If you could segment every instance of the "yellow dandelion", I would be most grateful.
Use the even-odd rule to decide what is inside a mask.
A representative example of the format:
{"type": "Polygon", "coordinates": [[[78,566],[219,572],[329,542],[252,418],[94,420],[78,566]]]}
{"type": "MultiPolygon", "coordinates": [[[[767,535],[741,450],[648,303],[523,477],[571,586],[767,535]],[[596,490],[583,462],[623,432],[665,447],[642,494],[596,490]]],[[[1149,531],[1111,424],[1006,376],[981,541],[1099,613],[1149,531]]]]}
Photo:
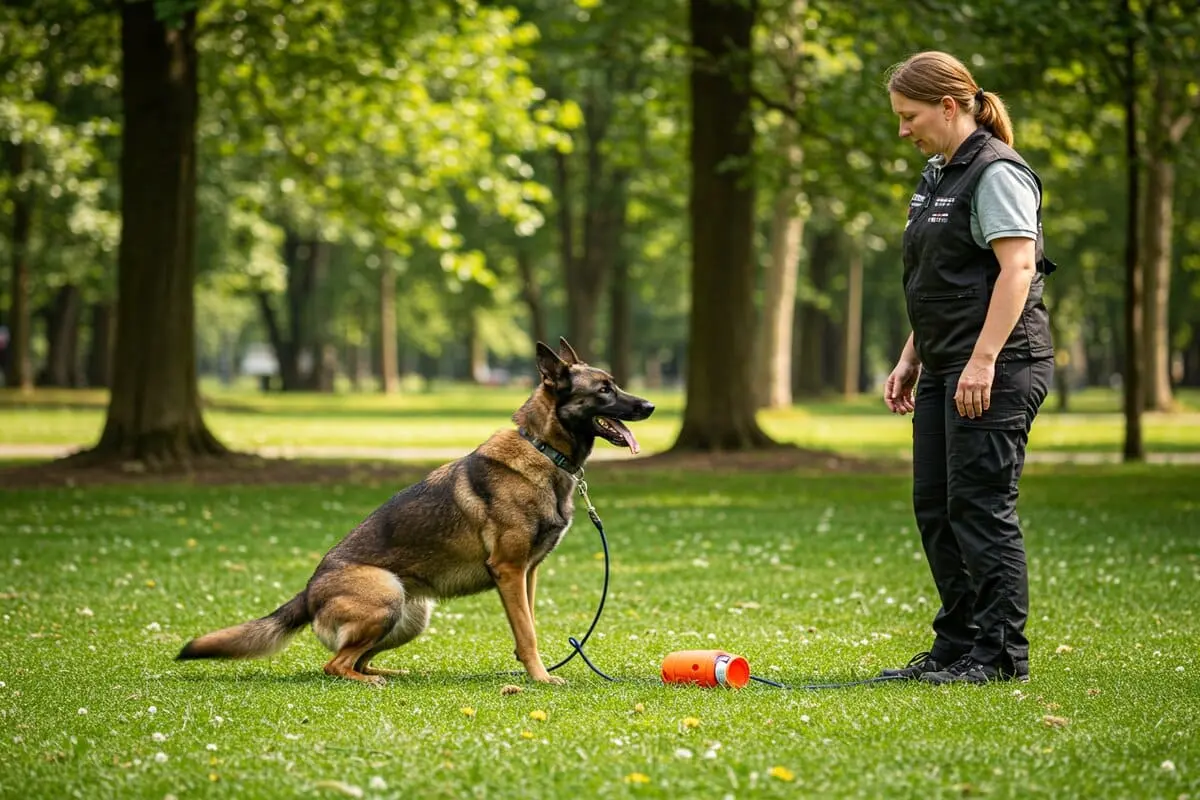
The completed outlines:
{"type": "Polygon", "coordinates": [[[646,784],[650,782],[649,776],[639,772],[635,772],[625,776],[624,781],[631,784],[646,784]]]}
{"type": "Polygon", "coordinates": [[[639,714],[645,712],[645,707],[643,703],[637,703],[634,707],[634,712],[639,714]]]}
{"type": "Polygon", "coordinates": [[[463,706],[460,710],[462,714],[468,717],[473,717],[476,715],[476,711],[473,707],[467,706],[463,706]]]}
{"type": "Polygon", "coordinates": [[[147,579],[145,582],[145,586],[148,588],[155,588],[157,585],[156,581],[152,579],[147,579]]]}
{"type": "Polygon", "coordinates": [[[523,730],[521,734],[522,738],[527,739],[533,739],[534,735],[532,731],[527,730],[523,730]]]}
{"type": "Polygon", "coordinates": [[[209,772],[208,779],[212,782],[217,782],[219,779],[219,775],[214,772],[209,772]]]}
{"type": "Polygon", "coordinates": [[[548,716],[546,712],[542,710],[535,710],[530,712],[529,716],[532,720],[543,722],[547,720],[548,716]]]}
{"type": "Polygon", "coordinates": [[[682,726],[686,729],[692,729],[698,727],[700,724],[700,720],[695,717],[685,717],[682,721],[682,726]]]}
{"type": "Polygon", "coordinates": [[[190,548],[195,548],[199,544],[195,538],[189,538],[186,543],[186,546],[190,548]]]}
{"type": "Polygon", "coordinates": [[[768,774],[772,777],[785,782],[790,782],[794,780],[794,773],[790,770],[781,766],[774,766],[770,769],[768,774]]]}

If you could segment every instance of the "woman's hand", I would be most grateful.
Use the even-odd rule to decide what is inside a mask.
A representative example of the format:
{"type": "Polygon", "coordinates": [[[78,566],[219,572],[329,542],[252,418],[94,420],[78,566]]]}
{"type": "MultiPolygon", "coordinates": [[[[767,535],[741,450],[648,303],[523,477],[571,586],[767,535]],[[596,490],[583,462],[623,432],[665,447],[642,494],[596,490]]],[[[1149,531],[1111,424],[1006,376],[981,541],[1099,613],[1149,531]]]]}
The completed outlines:
{"type": "Polygon", "coordinates": [[[995,372],[995,362],[988,358],[974,355],[961,372],[954,398],[958,413],[971,419],[979,418],[990,406],[990,398],[995,372]]]}
{"type": "Polygon", "coordinates": [[[920,364],[902,357],[888,377],[885,385],[884,398],[886,404],[893,413],[907,414],[915,410],[913,395],[913,390],[917,382],[921,369],[920,364]]]}

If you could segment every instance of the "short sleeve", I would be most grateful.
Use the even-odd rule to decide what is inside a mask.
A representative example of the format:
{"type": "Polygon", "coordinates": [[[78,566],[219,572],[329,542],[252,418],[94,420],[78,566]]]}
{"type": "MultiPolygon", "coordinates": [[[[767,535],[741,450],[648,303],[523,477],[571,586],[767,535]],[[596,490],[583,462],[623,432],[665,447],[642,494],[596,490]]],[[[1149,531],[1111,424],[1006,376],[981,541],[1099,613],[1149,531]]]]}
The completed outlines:
{"type": "Polygon", "coordinates": [[[1000,160],[988,166],[980,176],[972,200],[983,240],[989,243],[997,238],[1010,237],[1036,239],[1038,230],[1037,217],[1040,195],[1036,180],[1027,169],[1013,162],[1000,160]]]}

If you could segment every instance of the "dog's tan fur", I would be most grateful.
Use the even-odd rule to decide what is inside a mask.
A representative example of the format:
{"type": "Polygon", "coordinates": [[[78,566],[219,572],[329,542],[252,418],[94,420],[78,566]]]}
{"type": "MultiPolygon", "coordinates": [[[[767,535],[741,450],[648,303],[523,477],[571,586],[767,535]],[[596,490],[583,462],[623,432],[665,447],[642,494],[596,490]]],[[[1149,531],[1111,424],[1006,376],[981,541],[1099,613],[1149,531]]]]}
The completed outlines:
{"type": "MultiPolygon", "coordinates": [[[[548,673],[539,654],[534,623],[535,572],[572,523],[576,478],[512,429],[494,434],[473,452],[434,470],[422,481],[397,494],[369,516],[326,554],[304,590],[269,616],[204,635],[186,644],[178,659],[259,657],[278,651],[302,627],[311,622],[316,637],[335,654],[323,669],[328,674],[379,685],[390,672],[369,666],[376,654],[405,644],[426,629],[435,600],[497,589],[515,640],[517,657],[533,680],[558,684],[562,680],[548,673]]],[[[542,381],[512,419],[520,426],[582,467],[598,434],[617,445],[622,437],[596,419],[643,420],[654,410],[649,402],[619,390],[606,372],[583,363],[563,339],[558,354],[539,341],[537,361],[542,381]]]]}

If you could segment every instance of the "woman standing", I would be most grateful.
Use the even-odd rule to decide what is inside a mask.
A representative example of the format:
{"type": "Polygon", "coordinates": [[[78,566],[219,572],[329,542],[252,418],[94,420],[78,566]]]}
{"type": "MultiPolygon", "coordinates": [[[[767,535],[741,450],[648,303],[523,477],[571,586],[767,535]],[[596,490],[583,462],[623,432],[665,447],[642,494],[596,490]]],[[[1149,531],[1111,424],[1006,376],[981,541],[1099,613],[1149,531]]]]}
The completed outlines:
{"type": "Polygon", "coordinates": [[[904,289],[912,334],[886,384],[884,401],[895,414],[913,413],[913,502],[923,546],[942,604],[933,621],[934,644],[904,667],[883,674],[937,683],[1029,680],[1028,643],[1024,631],[1029,606],[1026,556],[1016,505],[1029,431],[1053,379],[1053,354],[1048,313],[1042,301],[1044,278],[1055,266],[1043,257],[1040,179],[1013,148],[1012,126],[1001,98],[980,88],[962,62],[943,52],[923,52],[892,69],[887,84],[901,137],[910,139],[929,159],[910,205],[903,241],[904,289]]]}

